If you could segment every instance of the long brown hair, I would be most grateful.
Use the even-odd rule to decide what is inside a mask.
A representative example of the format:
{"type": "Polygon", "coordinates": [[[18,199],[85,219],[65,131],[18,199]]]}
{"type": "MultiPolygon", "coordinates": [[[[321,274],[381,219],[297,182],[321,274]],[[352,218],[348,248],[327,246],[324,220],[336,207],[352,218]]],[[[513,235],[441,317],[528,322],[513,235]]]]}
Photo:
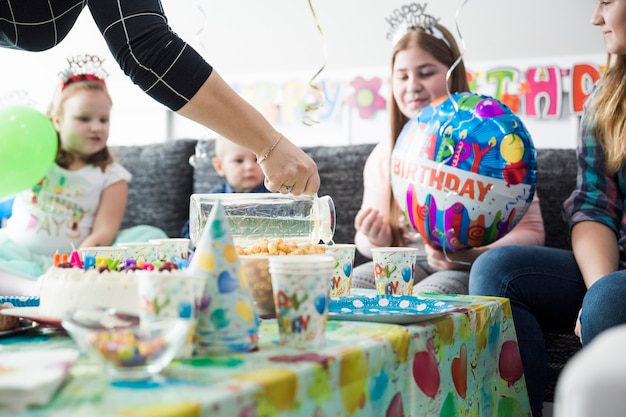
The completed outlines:
{"type": "MultiPolygon", "coordinates": [[[[393,75],[396,56],[401,51],[414,47],[418,47],[431,55],[438,61],[449,68],[457,61],[461,55],[459,48],[452,34],[443,25],[435,24],[436,28],[443,34],[445,41],[421,29],[410,31],[399,40],[393,48],[391,70],[393,75]]],[[[390,101],[390,130],[391,150],[395,145],[396,141],[408,119],[400,110],[392,93],[390,101]]],[[[390,198],[390,216],[389,221],[392,231],[392,246],[405,246],[403,234],[403,229],[400,224],[401,212],[392,194],[390,198]]],[[[449,89],[451,93],[460,92],[469,92],[469,87],[465,65],[460,59],[449,77],[449,89]]],[[[393,83],[393,76],[391,78],[393,83]]]]}
{"type": "Polygon", "coordinates": [[[607,58],[606,72],[597,92],[590,99],[586,114],[593,119],[588,121],[592,124],[591,131],[604,151],[606,159],[605,164],[607,169],[611,174],[615,174],[625,165],[626,157],[626,56],[622,55],[616,56],[615,62],[609,72],[612,57],[610,53],[607,58]]]}
{"type": "MultiPolygon", "coordinates": [[[[106,86],[101,80],[78,80],[65,85],[57,91],[47,110],[47,116],[52,120],[63,117],[63,103],[69,98],[79,91],[96,91],[104,93],[112,103],[112,101],[106,86]]],[[[113,158],[108,147],[106,146],[101,150],[94,154],[86,156],[82,158],[85,163],[98,167],[104,172],[106,166],[113,162],[113,158]]],[[[59,132],[57,130],[58,149],[55,161],[57,165],[64,168],[68,168],[76,157],[62,148],[59,132]]]]}

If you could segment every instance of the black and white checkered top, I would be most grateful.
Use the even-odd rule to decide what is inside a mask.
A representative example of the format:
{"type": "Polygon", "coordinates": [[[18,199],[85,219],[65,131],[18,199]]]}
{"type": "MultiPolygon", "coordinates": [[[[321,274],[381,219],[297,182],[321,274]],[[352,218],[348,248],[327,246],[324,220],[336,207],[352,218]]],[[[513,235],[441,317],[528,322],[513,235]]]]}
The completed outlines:
{"type": "Polygon", "coordinates": [[[62,41],[70,31],[82,10],[88,7],[114,58],[131,80],[156,100],[176,111],[188,102],[210,75],[212,68],[197,52],[174,33],[169,26],[160,1],[152,0],[0,0],[0,47],[37,51],[50,49],[62,41]]]}

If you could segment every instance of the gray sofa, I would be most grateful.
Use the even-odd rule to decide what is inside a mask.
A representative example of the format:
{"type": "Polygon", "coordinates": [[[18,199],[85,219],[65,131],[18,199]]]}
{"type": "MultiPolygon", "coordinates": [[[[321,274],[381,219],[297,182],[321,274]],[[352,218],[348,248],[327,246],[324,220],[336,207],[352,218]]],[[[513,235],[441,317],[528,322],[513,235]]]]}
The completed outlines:
{"type": "MultiPolygon", "coordinates": [[[[182,139],[170,142],[140,146],[113,147],[114,156],[134,175],[129,190],[129,199],[123,227],[139,224],[150,224],[160,227],[171,237],[177,237],[189,215],[189,198],[192,193],[206,192],[221,181],[211,166],[210,160],[213,155],[213,141],[198,141],[191,139],[182,139]],[[188,161],[195,153],[198,144],[198,156],[194,161],[195,170],[188,161]]],[[[362,171],[366,159],[373,148],[373,144],[308,147],[303,148],[317,163],[321,179],[320,195],[330,195],[335,202],[337,213],[337,223],[334,241],[338,243],[353,243],[354,234],[353,219],[361,204],[362,188],[362,171]]],[[[576,169],[574,149],[538,149],[538,169],[537,188],[546,230],[546,245],[555,247],[570,248],[568,227],[561,217],[561,204],[575,186],[576,169]]],[[[546,330],[546,342],[549,366],[545,400],[551,403],[557,377],[566,360],[581,347],[573,333],[557,333],[546,330]]],[[[355,263],[359,264],[366,260],[358,254],[355,263]]]]}

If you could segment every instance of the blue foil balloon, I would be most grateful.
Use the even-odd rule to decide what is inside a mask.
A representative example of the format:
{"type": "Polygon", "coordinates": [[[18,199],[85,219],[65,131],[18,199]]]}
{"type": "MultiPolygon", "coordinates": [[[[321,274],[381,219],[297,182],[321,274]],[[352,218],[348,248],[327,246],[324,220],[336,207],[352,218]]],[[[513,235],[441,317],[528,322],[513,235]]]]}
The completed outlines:
{"type": "Polygon", "coordinates": [[[410,225],[431,245],[450,251],[457,251],[490,244],[508,233],[519,221],[530,205],[534,195],[537,169],[536,152],[530,135],[520,119],[505,105],[492,97],[470,93],[457,93],[434,101],[405,125],[392,152],[391,165],[391,178],[393,195],[410,225]]]}

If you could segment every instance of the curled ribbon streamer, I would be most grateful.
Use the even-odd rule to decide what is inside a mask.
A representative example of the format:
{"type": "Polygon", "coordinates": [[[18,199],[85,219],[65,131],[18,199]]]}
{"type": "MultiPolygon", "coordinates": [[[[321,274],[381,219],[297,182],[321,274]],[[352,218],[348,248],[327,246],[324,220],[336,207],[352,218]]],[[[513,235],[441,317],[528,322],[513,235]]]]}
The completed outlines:
{"type": "Polygon", "coordinates": [[[303,119],[303,123],[308,126],[319,122],[319,120],[314,119],[310,114],[316,112],[321,107],[325,100],[325,95],[322,89],[321,89],[313,82],[321,73],[325,69],[327,60],[327,50],[325,38],[314,9],[311,0],[307,0],[316,25],[321,37],[324,54],[324,63],[322,66],[309,81],[309,87],[321,96],[321,104],[305,105],[305,113],[303,119]]]}
{"type": "Polygon", "coordinates": [[[454,99],[453,101],[452,95],[449,89],[449,81],[455,68],[456,68],[463,59],[466,47],[465,39],[462,35],[458,22],[459,15],[462,8],[467,4],[469,0],[464,0],[460,7],[456,10],[455,19],[455,26],[461,43],[460,52],[459,56],[449,69],[446,75],[446,88],[447,94],[451,101],[456,111],[458,111],[458,104],[454,99]]]}
{"type": "MultiPolygon", "coordinates": [[[[455,25],[461,44],[459,56],[451,66],[446,75],[446,92],[454,107],[456,112],[458,112],[458,103],[453,98],[449,88],[449,81],[455,68],[457,67],[462,60],[465,52],[466,46],[465,40],[461,32],[458,22],[460,11],[468,2],[470,0],[464,0],[460,7],[456,10],[455,19],[455,25]]],[[[443,245],[443,252],[445,257],[448,262],[464,265],[471,265],[470,262],[455,260],[451,259],[446,248],[447,245],[443,245]]],[[[455,192],[449,192],[444,199],[444,208],[443,206],[444,213],[448,208],[448,198],[454,195],[459,195],[455,192]]],[[[444,229],[446,229],[446,238],[454,233],[454,228],[447,229],[448,227],[445,223],[445,217],[444,219],[444,229]]],[[[437,171],[441,168],[441,164],[440,164],[437,171]]]]}
{"type": "Polygon", "coordinates": [[[202,6],[200,1],[196,1],[195,6],[196,4],[196,7],[200,12],[203,18],[203,21],[202,25],[199,30],[195,33],[195,37],[196,41],[201,47],[204,51],[205,52],[207,52],[207,50],[200,37],[200,36],[205,30],[207,26],[207,16],[202,6]]]}

